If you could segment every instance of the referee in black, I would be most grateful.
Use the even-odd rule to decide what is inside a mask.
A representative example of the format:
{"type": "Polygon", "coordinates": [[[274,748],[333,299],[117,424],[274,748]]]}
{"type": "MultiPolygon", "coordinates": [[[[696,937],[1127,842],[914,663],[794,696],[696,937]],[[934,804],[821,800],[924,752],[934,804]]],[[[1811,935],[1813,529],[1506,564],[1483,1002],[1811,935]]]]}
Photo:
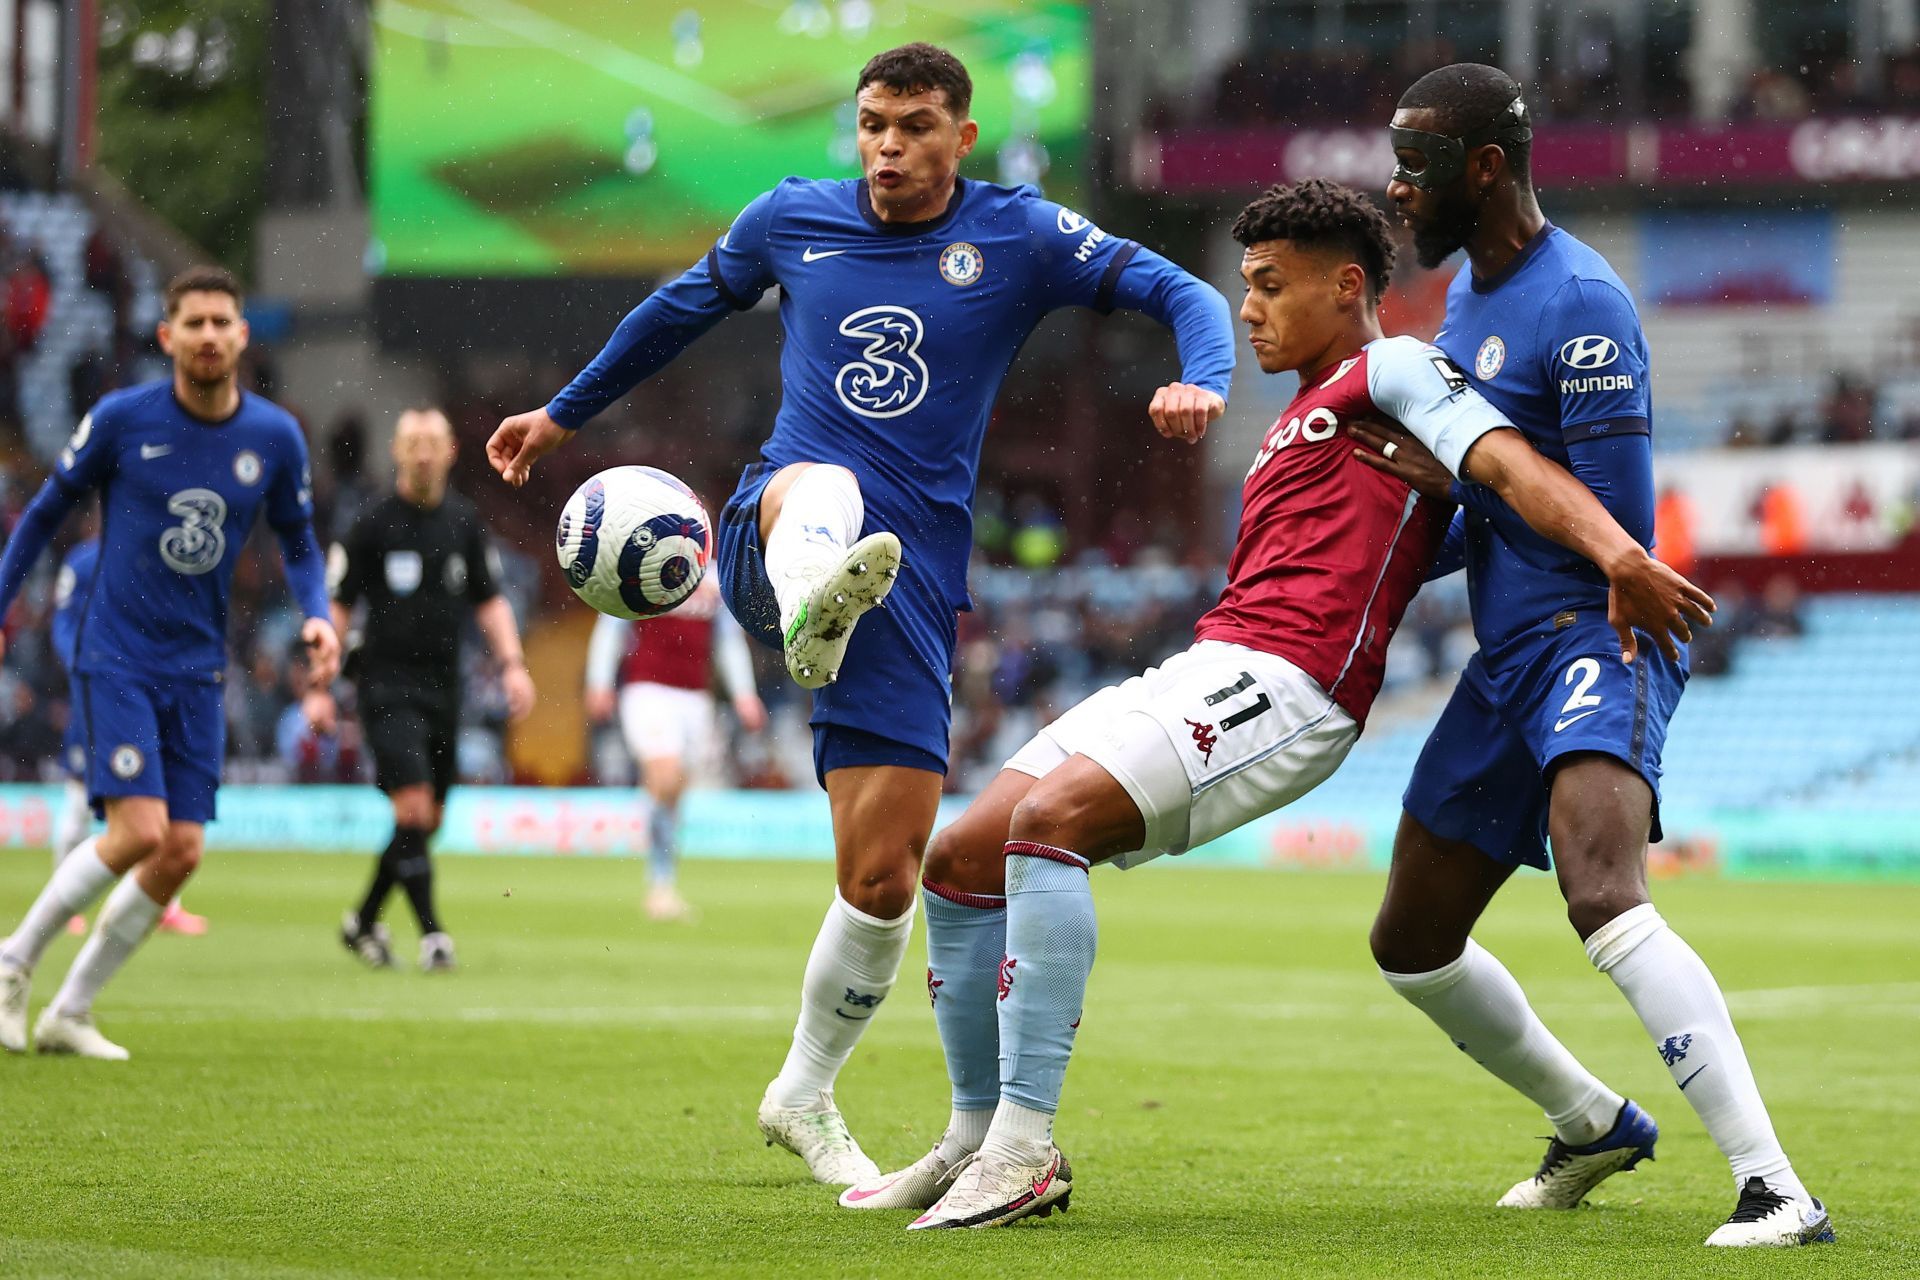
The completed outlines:
{"type": "MultiPolygon", "coordinates": [[[[359,712],[376,767],[376,781],[393,803],[394,831],[362,904],[342,918],[342,939],[348,949],[374,968],[392,965],[390,934],[377,917],[396,884],[405,891],[420,925],[420,967],[429,973],[454,968],[454,948],[434,909],[429,841],[442,823],[445,799],[457,776],[456,746],[461,688],[461,638],[469,609],[499,667],[510,718],[518,720],[530,711],[535,694],[511,608],[496,584],[497,565],[474,504],[447,485],[456,450],[451,424],[442,411],[426,409],[404,412],[394,430],[395,492],[362,515],[330,553],[329,574],[335,627],[346,636],[355,605],[366,602],[362,639],[348,666],[359,693],[359,712]]],[[[330,694],[322,691],[308,698],[308,718],[318,726],[330,726],[337,714],[330,694]]]]}

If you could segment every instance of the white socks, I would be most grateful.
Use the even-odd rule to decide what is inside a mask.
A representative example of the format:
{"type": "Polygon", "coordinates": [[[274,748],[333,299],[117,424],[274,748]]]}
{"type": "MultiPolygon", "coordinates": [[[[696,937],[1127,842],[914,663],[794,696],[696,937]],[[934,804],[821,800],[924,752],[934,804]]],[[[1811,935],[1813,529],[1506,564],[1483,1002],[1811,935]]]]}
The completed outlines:
{"type": "Polygon", "coordinates": [[[1650,902],[1623,913],[1590,936],[1585,950],[1597,969],[1612,978],[1643,1023],[1675,1080],[1731,1166],[1736,1186],[1757,1175],[1777,1194],[1809,1199],[1780,1146],[1717,983],[1697,954],[1668,927],[1650,902]]]}
{"type": "Polygon", "coordinates": [[[83,840],[55,869],[49,881],[13,934],[0,944],[0,964],[15,970],[32,971],[49,942],[59,934],[73,915],[84,912],[117,877],[98,857],[98,836],[83,840]]]}
{"type": "Polygon", "coordinates": [[[1552,1035],[1530,1007],[1520,987],[1499,960],[1470,939],[1459,959],[1437,970],[1419,974],[1381,973],[1390,986],[1434,1021],[1455,1044],[1494,1075],[1543,1108],[1561,1141],[1578,1147],[1598,1140],[1611,1131],[1624,1100],[1586,1070],[1552,1035]]]}
{"type": "Polygon", "coordinates": [[[140,885],[135,874],[127,874],[108,897],[94,930],[83,946],[51,1006],[58,1016],[77,1017],[86,1015],[100,989],[116,973],[135,949],[150,935],[166,904],[155,902],[140,885]]]}
{"type": "Polygon", "coordinates": [[[1056,1114],[1028,1107],[1003,1097],[992,1115],[991,1129],[980,1151],[1008,1160],[1031,1164],[1044,1162],[1052,1145],[1052,1129],[1056,1114]]]}
{"type": "Polygon", "coordinates": [[[85,786],[77,781],[69,780],[65,785],[61,806],[53,825],[53,859],[56,866],[85,839],[91,829],[92,815],[85,786]]]}
{"type": "Polygon", "coordinates": [[[836,1076],[893,985],[910,938],[914,916],[913,903],[899,919],[883,920],[852,907],[836,893],[809,958],[803,985],[801,1010],[788,1056],[767,1094],[773,1106],[784,1109],[818,1107],[820,1091],[832,1089],[836,1076]]]}
{"type": "Polygon", "coordinates": [[[792,617],[821,574],[835,567],[859,536],[864,523],[864,502],[857,482],[850,472],[838,466],[817,464],[806,469],[787,490],[782,506],[766,541],[763,560],[780,606],[782,624],[792,617]]]}
{"type": "Polygon", "coordinates": [[[949,1123],[940,1143],[942,1158],[951,1164],[978,1151],[985,1142],[996,1112],[991,1109],[964,1111],[955,1109],[951,1112],[949,1123]]]}

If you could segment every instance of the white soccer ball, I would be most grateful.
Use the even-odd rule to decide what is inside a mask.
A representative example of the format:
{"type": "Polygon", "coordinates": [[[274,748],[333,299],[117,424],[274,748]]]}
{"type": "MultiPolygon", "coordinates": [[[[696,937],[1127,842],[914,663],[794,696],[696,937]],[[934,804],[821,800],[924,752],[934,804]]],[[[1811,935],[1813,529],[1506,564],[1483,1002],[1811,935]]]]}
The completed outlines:
{"type": "Polygon", "coordinates": [[[712,523],[701,501],[686,485],[665,471],[643,466],[620,466],[601,472],[582,484],[562,510],[556,533],[557,557],[571,587],[582,600],[601,613],[628,620],[657,617],[674,609],[692,595],[707,571],[713,548],[712,523]]]}

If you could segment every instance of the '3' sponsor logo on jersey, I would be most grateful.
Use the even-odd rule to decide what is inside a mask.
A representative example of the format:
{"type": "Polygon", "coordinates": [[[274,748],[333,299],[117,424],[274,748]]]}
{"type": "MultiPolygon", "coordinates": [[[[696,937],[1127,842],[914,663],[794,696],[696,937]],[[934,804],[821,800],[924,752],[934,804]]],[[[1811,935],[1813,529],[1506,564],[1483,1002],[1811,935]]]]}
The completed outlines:
{"type": "Polygon", "coordinates": [[[226,501],[217,491],[201,488],[191,488],[175,494],[167,503],[169,513],[180,518],[181,523],[165,528],[157,545],[163,562],[180,574],[195,576],[209,572],[221,562],[226,545],[224,522],[228,513],[226,501]]]}
{"type": "Polygon", "coordinates": [[[866,342],[860,356],[842,366],[835,379],[835,390],[842,403],[857,415],[886,420],[910,412],[924,400],[929,380],[928,368],[917,352],[926,332],[919,315],[907,307],[890,304],[866,307],[849,314],[838,326],[839,334],[866,342]]]}

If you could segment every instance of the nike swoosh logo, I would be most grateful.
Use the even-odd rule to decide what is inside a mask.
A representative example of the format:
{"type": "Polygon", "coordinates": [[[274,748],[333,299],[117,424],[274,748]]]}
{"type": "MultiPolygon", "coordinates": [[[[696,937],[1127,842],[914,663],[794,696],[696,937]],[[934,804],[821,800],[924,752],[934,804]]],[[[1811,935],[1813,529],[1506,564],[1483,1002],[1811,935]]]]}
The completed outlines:
{"type": "Polygon", "coordinates": [[[1036,1199],[1044,1195],[1057,1176],[1059,1165],[1058,1157],[1056,1157],[1047,1170],[1044,1178],[1032,1181],[1030,1185],[1033,1194],[1036,1199]]]}
{"type": "Polygon", "coordinates": [[[163,456],[172,452],[172,445],[141,445],[140,450],[141,460],[150,460],[163,456]]]}
{"type": "Polygon", "coordinates": [[[840,250],[817,251],[810,246],[803,251],[803,262],[808,263],[842,254],[848,251],[844,249],[840,250]]]}
{"type": "Polygon", "coordinates": [[[1598,712],[1598,707],[1557,721],[1554,727],[1556,733],[1561,732],[1573,724],[1598,712]]]}
{"type": "Polygon", "coordinates": [[[1678,1087],[1684,1091],[1688,1084],[1700,1074],[1706,1070],[1712,1064],[1706,1064],[1697,1069],[1684,1080],[1679,1083],[1678,1087]]]}
{"type": "Polygon", "coordinates": [[[874,1015],[870,1014],[863,1017],[853,1017],[836,1008],[833,1013],[847,1020],[858,1021],[868,1020],[874,1015]]]}
{"type": "Polygon", "coordinates": [[[890,1189],[899,1179],[898,1177],[888,1180],[885,1184],[870,1191],[862,1191],[850,1188],[845,1194],[845,1198],[849,1201],[857,1203],[881,1194],[890,1189]]]}

